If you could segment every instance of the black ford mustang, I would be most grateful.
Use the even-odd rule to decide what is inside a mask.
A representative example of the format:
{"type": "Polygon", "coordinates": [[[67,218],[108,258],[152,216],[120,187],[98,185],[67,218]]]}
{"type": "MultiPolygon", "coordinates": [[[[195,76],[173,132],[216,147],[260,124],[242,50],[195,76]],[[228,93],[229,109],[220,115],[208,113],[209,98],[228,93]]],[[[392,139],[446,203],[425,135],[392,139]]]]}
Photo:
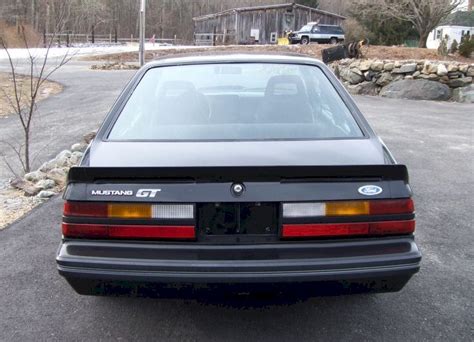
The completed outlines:
{"type": "Polygon", "coordinates": [[[291,56],[224,55],[172,58],[150,63],[138,72],[117,100],[79,166],[71,169],[66,190],[62,229],[63,237],[57,256],[58,271],[80,294],[107,294],[141,286],[160,288],[222,284],[268,285],[329,283],[342,285],[344,290],[399,291],[419,268],[421,255],[414,241],[415,217],[406,167],[396,163],[389,151],[372,130],[348,94],[326,66],[314,59],[291,56]]]}

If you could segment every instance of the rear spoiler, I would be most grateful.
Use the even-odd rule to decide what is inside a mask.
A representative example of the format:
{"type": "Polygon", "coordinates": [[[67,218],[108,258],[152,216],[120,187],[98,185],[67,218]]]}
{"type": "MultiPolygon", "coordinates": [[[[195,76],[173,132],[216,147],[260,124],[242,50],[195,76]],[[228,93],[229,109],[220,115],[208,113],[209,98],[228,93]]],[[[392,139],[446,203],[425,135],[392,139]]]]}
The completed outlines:
{"type": "Polygon", "coordinates": [[[280,181],[288,181],[305,179],[332,180],[336,179],[340,181],[344,179],[351,180],[358,179],[401,180],[408,184],[408,174],[406,165],[368,165],[346,166],[260,166],[250,167],[246,166],[230,167],[73,167],[69,170],[68,183],[87,183],[99,181],[116,181],[125,180],[140,181],[147,180],[206,182],[280,181]]]}

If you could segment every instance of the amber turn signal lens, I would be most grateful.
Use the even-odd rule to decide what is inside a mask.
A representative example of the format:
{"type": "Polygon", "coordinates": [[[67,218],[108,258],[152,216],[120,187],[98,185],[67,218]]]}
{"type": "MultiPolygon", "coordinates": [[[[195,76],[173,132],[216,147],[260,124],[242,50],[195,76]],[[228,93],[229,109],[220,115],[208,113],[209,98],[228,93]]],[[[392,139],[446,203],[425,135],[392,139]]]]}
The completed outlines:
{"type": "Polygon", "coordinates": [[[343,216],[364,215],[368,215],[370,211],[370,205],[368,201],[343,201],[341,202],[326,202],[326,216],[343,216]]]}
{"type": "Polygon", "coordinates": [[[108,218],[134,218],[138,219],[143,218],[152,218],[152,206],[147,204],[108,204],[108,218]]]}

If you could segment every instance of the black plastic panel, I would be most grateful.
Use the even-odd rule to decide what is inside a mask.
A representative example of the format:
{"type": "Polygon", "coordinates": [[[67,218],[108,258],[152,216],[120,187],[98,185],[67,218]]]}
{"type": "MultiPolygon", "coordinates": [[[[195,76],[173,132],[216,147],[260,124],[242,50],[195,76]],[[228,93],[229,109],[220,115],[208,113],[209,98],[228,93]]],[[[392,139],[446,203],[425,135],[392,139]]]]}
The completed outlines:
{"type": "Polygon", "coordinates": [[[73,167],[69,170],[68,183],[81,182],[89,182],[109,180],[120,181],[132,179],[137,180],[159,180],[219,182],[236,181],[277,181],[295,179],[316,179],[329,178],[333,179],[342,178],[374,178],[386,180],[400,180],[408,182],[408,173],[405,165],[345,165],[341,166],[268,166],[250,167],[246,166],[218,167],[201,167],[197,166],[191,167],[73,167]]]}
{"type": "Polygon", "coordinates": [[[205,236],[240,235],[272,235],[276,236],[278,233],[279,203],[205,203],[198,205],[197,209],[198,223],[198,228],[200,235],[205,236]]]}

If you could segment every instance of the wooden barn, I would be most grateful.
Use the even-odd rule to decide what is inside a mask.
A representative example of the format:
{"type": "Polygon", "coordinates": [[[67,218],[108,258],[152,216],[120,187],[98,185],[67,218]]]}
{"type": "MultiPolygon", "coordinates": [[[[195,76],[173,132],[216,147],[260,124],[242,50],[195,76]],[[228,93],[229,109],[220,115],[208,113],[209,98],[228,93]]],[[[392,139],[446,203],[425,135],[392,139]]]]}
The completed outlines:
{"type": "Polygon", "coordinates": [[[205,15],[193,18],[194,22],[194,36],[196,45],[250,44],[276,44],[278,38],[284,37],[286,31],[295,31],[299,29],[308,22],[318,22],[322,24],[340,25],[345,19],[343,16],[298,4],[292,3],[286,3],[284,4],[236,8],[212,14],[205,15]]]}

